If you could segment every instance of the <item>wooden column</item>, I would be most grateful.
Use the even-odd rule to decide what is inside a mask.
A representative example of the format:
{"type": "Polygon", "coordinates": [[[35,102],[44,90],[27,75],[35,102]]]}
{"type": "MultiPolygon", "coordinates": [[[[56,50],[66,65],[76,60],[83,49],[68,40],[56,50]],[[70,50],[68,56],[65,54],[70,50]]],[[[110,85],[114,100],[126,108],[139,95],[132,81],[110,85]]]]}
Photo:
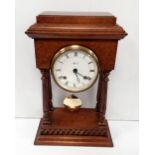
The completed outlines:
{"type": "Polygon", "coordinates": [[[99,111],[99,125],[104,125],[105,123],[105,117],[107,97],[107,85],[109,78],[108,80],[108,76],[110,72],[103,72],[101,69],[100,74],[98,85],[97,100],[96,109],[98,113],[99,111]]]}
{"type": "Polygon", "coordinates": [[[52,101],[52,90],[51,79],[50,70],[48,75],[49,87],[49,99],[50,109],[51,111],[54,110],[54,109],[52,101]]]}
{"type": "Polygon", "coordinates": [[[51,111],[53,109],[52,96],[51,85],[50,70],[46,69],[40,69],[42,76],[42,83],[43,99],[43,107],[44,119],[50,120],[49,111],[51,111]]]}

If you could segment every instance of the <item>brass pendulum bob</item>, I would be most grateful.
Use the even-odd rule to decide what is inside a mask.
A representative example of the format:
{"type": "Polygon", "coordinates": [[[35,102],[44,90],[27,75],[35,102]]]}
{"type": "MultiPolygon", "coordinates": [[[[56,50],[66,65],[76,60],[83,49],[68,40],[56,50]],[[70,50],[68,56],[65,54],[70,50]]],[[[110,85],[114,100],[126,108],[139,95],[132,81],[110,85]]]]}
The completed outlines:
{"type": "Polygon", "coordinates": [[[67,97],[66,96],[63,102],[64,106],[70,110],[70,111],[74,111],[80,108],[82,104],[81,98],[80,100],[77,96],[76,96],[72,94],[73,95],[71,95],[67,97]]]}

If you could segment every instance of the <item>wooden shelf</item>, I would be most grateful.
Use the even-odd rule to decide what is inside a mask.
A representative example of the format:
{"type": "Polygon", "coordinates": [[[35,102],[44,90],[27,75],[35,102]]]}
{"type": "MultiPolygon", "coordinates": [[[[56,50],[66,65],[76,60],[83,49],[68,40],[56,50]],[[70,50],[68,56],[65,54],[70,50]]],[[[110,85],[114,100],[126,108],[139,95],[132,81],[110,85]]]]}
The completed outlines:
{"type": "Polygon", "coordinates": [[[80,109],[77,111],[71,112],[64,108],[57,108],[52,112],[50,112],[50,116],[52,119],[52,123],[44,118],[41,119],[35,142],[36,145],[64,145],[85,146],[113,146],[108,125],[107,121],[105,121],[105,124],[101,126],[98,125],[98,113],[94,110],[96,109],[80,109]]]}

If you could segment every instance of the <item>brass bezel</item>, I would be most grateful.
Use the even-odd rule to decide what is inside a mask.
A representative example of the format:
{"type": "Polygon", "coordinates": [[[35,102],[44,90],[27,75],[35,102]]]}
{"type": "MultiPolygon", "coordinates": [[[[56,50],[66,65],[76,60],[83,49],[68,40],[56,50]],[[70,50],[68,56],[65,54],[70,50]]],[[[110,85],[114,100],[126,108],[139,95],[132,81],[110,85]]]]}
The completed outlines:
{"type": "Polygon", "coordinates": [[[85,91],[92,87],[96,81],[98,77],[99,73],[99,62],[97,57],[94,52],[90,49],[86,47],[79,45],[71,45],[64,47],[59,50],[55,55],[53,58],[53,60],[51,64],[51,73],[54,80],[57,85],[64,90],[72,93],[77,93],[85,91]],[[81,50],[86,53],[90,55],[92,58],[93,56],[94,61],[96,62],[97,68],[97,75],[92,84],[88,87],[84,89],[77,91],[78,90],[73,91],[75,90],[70,90],[63,87],[62,87],[56,79],[54,75],[53,67],[55,62],[59,56],[68,51],[70,50],[81,50]]]}

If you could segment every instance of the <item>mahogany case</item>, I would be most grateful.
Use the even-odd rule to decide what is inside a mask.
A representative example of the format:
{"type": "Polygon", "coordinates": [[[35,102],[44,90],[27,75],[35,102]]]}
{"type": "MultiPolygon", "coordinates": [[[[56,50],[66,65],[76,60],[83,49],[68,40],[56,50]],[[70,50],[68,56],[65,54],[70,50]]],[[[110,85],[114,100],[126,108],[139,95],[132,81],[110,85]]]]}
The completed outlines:
{"type": "Polygon", "coordinates": [[[96,13],[84,12],[43,12],[36,17],[36,23],[31,26],[26,32],[28,36],[34,39],[36,60],[36,67],[41,70],[42,76],[43,98],[43,109],[44,115],[40,123],[35,142],[35,144],[54,145],[67,145],[90,146],[113,146],[112,142],[109,129],[108,124],[105,117],[106,108],[107,88],[108,76],[110,71],[114,69],[115,63],[118,40],[124,38],[127,34],[121,26],[116,23],[116,17],[109,13],[100,12],[96,13]],[[69,112],[64,108],[54,108],[52,101],[51,75],[50,74],[51,63],[54,56],[59,50],[65,46],[73,45],[71,44],[81,45],[90,48],[97,56],[99,60],[100,68],[100,72],[97,96],[96,100],[96,108],[94,109],[81,108],[78,112],[69,112]]]}

